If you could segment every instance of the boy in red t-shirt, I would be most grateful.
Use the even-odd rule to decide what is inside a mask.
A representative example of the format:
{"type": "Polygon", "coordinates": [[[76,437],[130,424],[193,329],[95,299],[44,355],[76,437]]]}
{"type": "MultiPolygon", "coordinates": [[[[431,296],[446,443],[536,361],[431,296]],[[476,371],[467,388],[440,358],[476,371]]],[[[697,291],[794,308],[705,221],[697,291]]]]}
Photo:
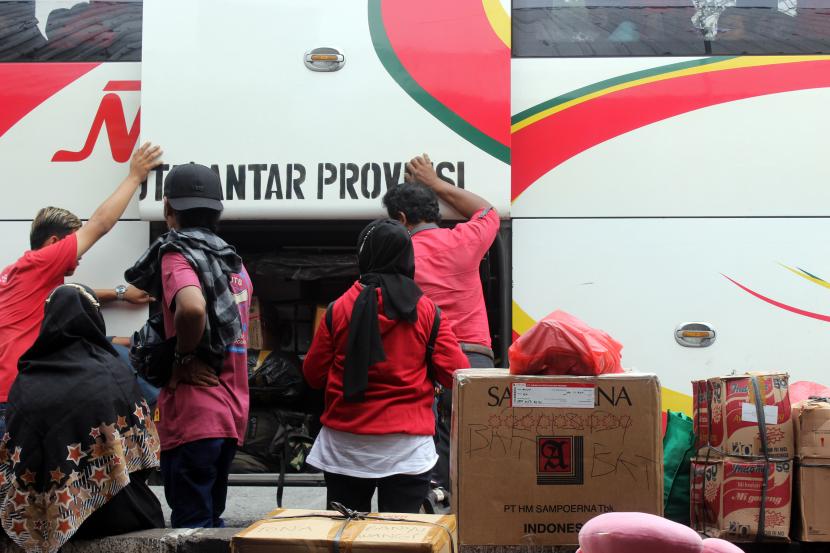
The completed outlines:
{"type": "MultiPolygon", "coordinates": [[[[150,170],[161,162],[161,149],[146,142],[134,154],[131,160],[129,174],[83,225],[78,217],[65,209],[50,207],[41,209],[33,220],[30,235],[30,249],[15,262],[0,272],[0,426],[5,433],[5,405],[9,391],[17,375],[17,365],[20,357],[34,342],[39,332],[44,313],[44,302],[53,289],[64,283],[64,277],[73,274],[82,255],[86,252],[117,223],[141,182],[145,180],[150,170]]],[[[99,299],[105,302],[118,299],[135,303],[146,303],[152,299],[141,290],[119,286],[112,290],[96,290],[99,299]]]]}

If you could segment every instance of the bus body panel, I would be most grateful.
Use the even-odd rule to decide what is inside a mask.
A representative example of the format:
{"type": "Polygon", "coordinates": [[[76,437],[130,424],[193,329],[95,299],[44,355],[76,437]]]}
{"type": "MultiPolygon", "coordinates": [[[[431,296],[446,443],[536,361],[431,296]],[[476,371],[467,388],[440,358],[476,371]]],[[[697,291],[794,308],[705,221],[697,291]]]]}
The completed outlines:
{"type": "MultiPolygon", "coordinates": [[[[403,181],[403,162],[427,151],[445,176],[490,200],[504,217],[509,213],[509,148],[486,133],[509,143],[509,50],[490,27],[480,1],[465,0],[452,8],[470,12],[454,25],[475,30],[482,49],[463,40],[439,50],[441,36],[429,36],[427,27],[436,21],[430,11],[440,12],[442,3],[431,1],[420,5],[383,1],[305,2],[299,5],[250,0],[228,4],[187,1],[173,3],[150,0],[144,2],[143,99],[144,117],[142,135],[164,144],[169,164],[193,161],[216,166],[225,187],[225,217],[235,219],[295,219],[370,218],[383,215],[380,199],[389,186],[403,181]],[[304,66],[303,55],[316,47],[334,47],[346,57],[344,66],[337,72],[313,72],[304,66]],[[456,62],[468,55],[482,67],[459,66],[456,62]],[[479,80],[460,79],[452,72],[463,71],[479,80]],[[428,99],[411,89],[414,79],[428,99]],[[480,102],[480,110],[468,110],[474,102],[480,102]],[[470,124],[486,130],[476,135],[470,124]],[[493,70],[503,76],[495,84],[493,70]]],[[[143,219],[161,218],[161,178],[140,204],[143,219]]]]}
{"type": "MultiPolygon", "coordinates": [[[[29,232],[32,220],[39,209],[48,206],[64,207],[86,220],[127,174],[129,157],[138,138],[138,118],[140,93],[140,62],[119,63],[36,63],[0,64],[0,71],[19,78],[0,80],[0,103],[8,107],[14,101],[19,118],[7,122],[8,128],[0,137],[0,162],[4,169],[3,187],[4,201],[0,202],[0,265],[8,266],[29,249],[29,232]]],[[[124,281],[123,273],[147,248],[150,223],[138,220],[138,201],[133,201],[117,226],[84,256],[75,274],[66,280],[86,284],[95,288],[111,288],[124,281]]],[[[147,309],[113,305],[106,308],[107,332],[111,335],[130,335],[146,321],[147,309]]]]}
{"type": "Polygon", "coordinates": [[[820,185],[830,180],[830,166],[818,162],[830,114],[824,107],[830,102],[830,56],[817,56],[803,62],[789,62],[783,57],[756,57],[731,60],[733,68],[716,69],[720,64],[694,68],[698,73],[667,70],[684,64],[651,58],[653,77],[625,79],[626,75],[642,75],[643,60],[636,58],[579,60],[591,69],[601,64],[605,72],[595,71],[590,78],[598,80],[587,85],[572,60],[517,60],[513,74],[513,106],[529,106],[567,95],[568,99],[555,113],[513,117],[513,217],[817,216],[826,214],[830,199],[830,188],[820,185]],[[558,75],[555,86],[538,75],[558,75]],[[781,82],[766,82],[780,76],[781,82]],[[601,84],[621,80],[622,84],[601,84]]]}
{"type": "Polygon", "coordinates": [[[830,290],[824,283],[812,281],[799,268],[817,277],[830,277],[830,221],[824,218],[734,219],[513,219],[513,326],[518,334],[555,309],[562,309],[609,333],[623,344],[622,357],[624,367],[658,374],[664,387],[689,395],[691,379],[751,370],[790,372],[794,380],[823,381],[830,344],[824,339],[830,319],[830,290]],[[714,345],[704,348],[685,348],[676,343],[674,333],[679,324],[698,321],[710,324],[717,334],[714,345]]]}
{"type": "Polygon", "coordinates": [[[512,68],[513,324],[515,336],[555,309],[563,309],[606,331],[623,343],[623,363],[626,367],[658,374],[669,393],[668,405],[689,410],[690,379],[749,370],[789,371],[794,380],[821,380],[829,348],[822,339],[830,319],[827,250],[830,169],[822,161],[822,132],[830,121],[826,108],[830,97],[827,69],[828,56],[788,57],[758,56],[750,58],[654,58],[514,59],[512,68]],[[687,349],[674,341],[675,328],[687,322],[708,322],[718,334],[713,346],[687,349]]]}

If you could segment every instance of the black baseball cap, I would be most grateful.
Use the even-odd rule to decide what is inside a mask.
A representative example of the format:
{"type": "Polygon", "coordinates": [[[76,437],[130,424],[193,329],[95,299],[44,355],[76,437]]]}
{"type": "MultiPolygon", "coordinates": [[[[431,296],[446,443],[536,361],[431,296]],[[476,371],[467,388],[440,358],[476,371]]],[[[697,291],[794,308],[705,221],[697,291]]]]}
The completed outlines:
{"type": "Polygon", "coordinates": [[[223,211],[221,184],[218,174],[206,166],[191,162],[186,164],[178,165],[172,168],[166,177],[164,183],[164,195],[168,200],[169,205],[176,211],[181,211],[198,208],[206,208],[218,211],[223,211]]]}

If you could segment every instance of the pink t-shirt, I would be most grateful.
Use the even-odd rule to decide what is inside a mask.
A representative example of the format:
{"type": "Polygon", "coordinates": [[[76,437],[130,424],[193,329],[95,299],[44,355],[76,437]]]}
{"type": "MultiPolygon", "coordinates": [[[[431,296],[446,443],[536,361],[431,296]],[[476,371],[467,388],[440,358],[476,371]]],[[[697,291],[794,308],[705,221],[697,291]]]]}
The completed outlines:
{"type": "Polygon", "coordinates": [[[33,345],[39,333],[44,316],[45,301],[54,288],[63,284],[65,275],[77,267],[77,236],[73,233],[56,243],[40,249],[28,251],[19,259],[0,273],[0,402],[6,402],[11,387],[16,377],[19,358],[33,345]]]}
{"type": "Polygon", "coordinates": [[[491,343],[488,321],[479,273],[479,266],[484,255],[492,244],[498,231],[500,222],[495,208],[478,211],[469,221],[457,224],[454,228],[428,228],[414,232],[412,236],[415,258],[415,281],[429,298],[442,309],[443,313],[450,322],[459,342],[482,345],[490,347],[491,343]]]}
{"type": "MultiPolygon", "coordinates": [[[[219,376],[220,384],[214,387],[203,387],[180,383],[176,389],[162,388],[158,398],[159,420],[157,424],[162,450],[168,450],[193,441],[210,438],[234,438],[241,446],[246,432],[249,402],[247,358],[248,323],[249,303],[253,291],[249,275],[243,266],[242,272],[231,276],[230,286],[240,312],[243,330],[243,336],[228,348],[224,366],[219,376]]],[[[201,288],[197,274],[180,253],[168,253],[162,258],[163,312],[166,335],[170,337],[175,334],[173,307],[176,294],[183,288],[193,286],[201,288]]]]}

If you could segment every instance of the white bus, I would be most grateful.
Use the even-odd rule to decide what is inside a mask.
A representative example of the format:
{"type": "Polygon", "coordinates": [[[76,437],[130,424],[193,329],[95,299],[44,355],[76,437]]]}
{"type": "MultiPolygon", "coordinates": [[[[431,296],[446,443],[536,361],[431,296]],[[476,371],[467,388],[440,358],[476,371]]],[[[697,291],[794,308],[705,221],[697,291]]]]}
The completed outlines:
{"type": "MultiPolygon", "coordinates": [[[[171,164],[193,161],[216,166],[226,191],[224,234],[247,259],[277,347],[302,356],[310,338],[316,307],[335,298],[354,275],[351,253],[356,233],[367,220],[383,215],[379,196],[402,178],[402,162],[427,150],[446,178],[491,200],[502,217],[502,233],[482,266],[496,354],[503,365],[510,340],[549,312],[562,308],[622,341],[624,366],[658,374],[664,385],[664,408],[689,410],[689,380],[736,370],[787,370],[796,379],[821,380],[830,348],[824,339],[830,317],[830,263],[827,259],[828,170],[821,160],[822,133],[830,118],[830,27],[827,0],[769,2],[560,0],[426,0],[264,1],[0,1],[0,162],[3,169],[0,254],[9,263],[25,249],[29,221],[40,206],[58,204],[86,217],[122,176],[127,156],[140,137],[164,145],[167,165],[151,177],[125,218],[84,260],[76,278],[97,287],[112,286],[162,227],[160,185],[171,164]]],[[[142,323],[144,313],[118,309],[107,314],[110,332],[123,335],[142,323]]]]}

